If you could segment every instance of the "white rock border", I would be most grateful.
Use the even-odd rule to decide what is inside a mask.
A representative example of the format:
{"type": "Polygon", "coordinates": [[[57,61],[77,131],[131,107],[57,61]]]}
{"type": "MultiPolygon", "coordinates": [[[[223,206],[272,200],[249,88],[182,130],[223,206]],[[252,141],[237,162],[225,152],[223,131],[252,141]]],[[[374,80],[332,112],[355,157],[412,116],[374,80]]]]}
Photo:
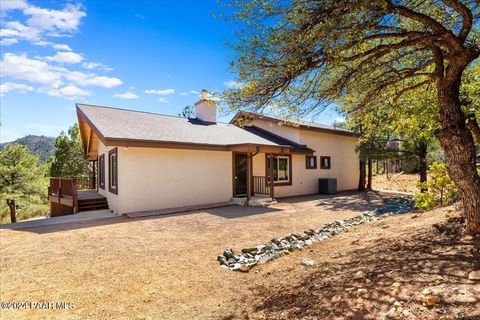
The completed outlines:
{"type": "Polygon", "coordinates": [[[273,260],[294,250],[301,250],[303,247],[312,245],[315,242],[325,240],[347,229],[366,222],[378,220],[393,215],[401,214],[413,211],[415,208],[411,197],[395,197],[389,199],[386,205],[364,214],[347,219],[335,221],[331,223],[325,224],[318,228],[309,230],[302,232],[297,232],[285,237],[281,237],[255,247],[242,249],[242,254],[236,256],[232,248],[227,248],[222,255],[216,258],[222,268],[234,271],[248,272],[253,267],[258,264],[263,264],[269,261],[273,260]]]}

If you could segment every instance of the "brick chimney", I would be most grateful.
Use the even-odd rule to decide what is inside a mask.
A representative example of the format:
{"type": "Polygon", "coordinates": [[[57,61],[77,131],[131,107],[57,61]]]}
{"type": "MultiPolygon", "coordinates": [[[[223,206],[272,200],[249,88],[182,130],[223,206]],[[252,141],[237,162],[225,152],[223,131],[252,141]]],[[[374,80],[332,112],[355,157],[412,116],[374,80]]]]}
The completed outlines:
{"type": "Polygon", "coordinates": [[[197,118],[205,122],[212,123],[216,123],[216,102],[208,92],[207,90],[203,89],[201,92],[199,101],[195,102],[195,108],[196,118],[197,118]]]}

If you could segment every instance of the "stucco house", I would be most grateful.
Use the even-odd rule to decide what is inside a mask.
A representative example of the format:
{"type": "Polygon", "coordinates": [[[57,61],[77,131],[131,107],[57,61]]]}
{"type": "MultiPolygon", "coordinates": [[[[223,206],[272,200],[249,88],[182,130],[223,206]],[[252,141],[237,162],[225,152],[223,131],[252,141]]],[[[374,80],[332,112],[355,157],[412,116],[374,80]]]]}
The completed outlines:
{"type": "Polygon", "coordinates": [[[108,206],[114,213],[121,214],[144,211],[228,202],[233,200],[252,201],[259,198],[269,200],[273,198],[318,193],[318,178],[336,178],[338,191],[357,188],[359,173],[358,157],[355,151],[357,138],[351,131],[307,122],[286,123],[277,118],[241,111],[228,123],[216,122],[216,103],[204,95],[195,105],[196,118],[186,118],[143,112],[82,104],[76,104],[77,114],[84,151],[87,159],[96,162],[98,187],[98,193],[107,199],[108,206]]]}

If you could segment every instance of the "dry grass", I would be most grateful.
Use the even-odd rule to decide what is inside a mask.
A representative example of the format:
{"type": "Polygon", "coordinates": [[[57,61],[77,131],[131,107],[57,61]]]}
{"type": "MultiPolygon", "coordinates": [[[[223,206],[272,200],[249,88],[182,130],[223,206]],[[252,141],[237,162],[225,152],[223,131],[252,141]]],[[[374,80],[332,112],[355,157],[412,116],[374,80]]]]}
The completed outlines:
{"type": "Polygon", "coordinates": [[[337,196],[316,196],[293,198],[269,208],[222,208],[187,214],[145,219],[118,218],[16,231],[0,232],[0,301],[68,301],[74,303],[74,308],[68,311],[42,310],[1,311],[3,319],[35,318],[46,319],[62,318],[77,319],[179,319],[294,318],[345,319],[350,316],[375,314],[387,308],[394,299],[407,300],[414,297],[440,273],[444,276],[444,286],[458,287],[458,293],[444,309],[456,305],[471,313],[480,293],[471,293],[473,287],[465,277],[469,263],[464,242],[445,243],[431,233],[431,224],[443,216],[440,211],[413,219],[408,215],[386,219],[373,224],[361,226],[317,244],[305,251],[295,252],[244,274],[225,270],[219,267],[215,258],[227,246],[237,249],[258,244],[273,238],[365,212],[380,204],[385,196],[376,193],[362,194],[351,193],[337,196]],[[354,282],[351,276],[361,268],[372,278],[370,284],[354,282]],[[301,266],[300,261],[305,255],[319,262],[309,269],[301,266]],[[399,295],[395,296],[390,287],[393,280],[402,283],[399,295]],[[362,296],[346,289],[364,286],[369,291],[362,296]],[[464,302],[457,300],[461,292],[464,302]]]}
{"type": "Polygon", "coordinates": [[[373,177],[372,182],[372,186],[374,190],[380,190],[414,193],[419,191],[416,185],[419,180],[419,174],[400,173],[396,173],[391,176],[389,174],[389,180],[386,175],[378,175],[373,177]]]}

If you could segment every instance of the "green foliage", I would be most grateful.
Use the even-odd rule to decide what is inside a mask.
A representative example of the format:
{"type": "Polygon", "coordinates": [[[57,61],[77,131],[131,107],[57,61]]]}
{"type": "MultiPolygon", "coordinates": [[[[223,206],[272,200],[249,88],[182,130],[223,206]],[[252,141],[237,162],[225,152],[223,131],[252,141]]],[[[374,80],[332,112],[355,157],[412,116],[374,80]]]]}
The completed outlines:
{"type": "Polygon", "coordinates": [[[430,164],[428,171],[429,179],[426,183],[418,183],[418,188],[424,188],[428,191],[421,193],[417,193],[414,195],[414,199],[416,207],[423,210],[429,209],[437,205],[442,205],[453,199],[458,195],[458,191],[453,181],[448,174],[446,164],[442,163],[435,163],[430,164]]]}
{"type": "Polygon", "coordinates": [[[178,114],[179,117],[190,118],[195,118],[195,111],[193,106],[188,105],[183,108],[181,113],[178,114]]]}
{"type": "Polygon", "coordinates": [[[85,158],[84,152],[82,146],[78,124],[75,124],[70,127],[67,133],[63,132],[56,138],[55,143],[56,150],[55,151],[54,157],[50,165],[50,176],[65,177],[88,176],[90,173],[90,164],[85,158]]]}
{"type": "Polygon", "coordinates": [[[46,213],[48,207],[46,205],[47,200],[45,194],[47,189],[46,166],[39,163],[39,156],[31,154],[25,146],[12,144],[7,146],[4,150],[0,152],[0,199],[2,203],[0,206],[0,216],[2,221],[6,210],[8,212],[5,206],[6,201],[15,201],[20,216],[29,217],[40,212],[46,213]],[[34,211],[29,211],[34,207],[34,211]]]}
{"type": "MultiPolygon", "coordinates": [[[[241,26],[235,41],[231,43],[233,57],[231,65],[242,85],[224,92],[224,100],[234,109],[246,108],[259,112],[265,111],[285,116],[302,115],[309,112],[320,112],[326,106],[348,94],[357,95],[359,103],[349,111],[368,108],[371,103],[382,103],[390,98],[397,99],[407,93],[426,88],[430,85],[436,86],[432,48],[436,46],[441,52],[441,64],[450,63],[451,45],[456,41],[463,42],[466,48],[478,49],[478,28],[466,29],[467,34],[458,34],[462,26],[464,12],[441,1],[430,0],[413,2],[404,0],[396,1],[347,1],[325,0],[320,1],[230,0],[226,5],[230,10],[227,19],[241,26]]],[[[480,7],[468,1],[463,1],[466,10],[478,21],[480,7]]]]}

